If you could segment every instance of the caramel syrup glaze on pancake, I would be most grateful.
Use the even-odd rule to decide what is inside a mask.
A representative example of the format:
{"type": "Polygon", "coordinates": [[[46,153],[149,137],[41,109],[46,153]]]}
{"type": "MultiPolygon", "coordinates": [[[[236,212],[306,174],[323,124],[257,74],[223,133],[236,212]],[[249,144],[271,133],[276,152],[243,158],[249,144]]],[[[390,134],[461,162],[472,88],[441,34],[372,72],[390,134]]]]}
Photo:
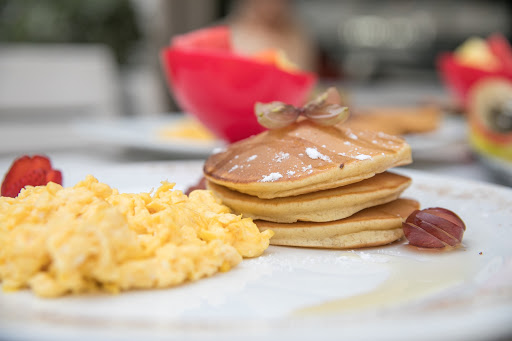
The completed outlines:
{"type": "Polygon", "coordinates": [[[271,198],[302,194],[324,189],[337,187],[360,181],[395,166],[408,164],[412,161],[410,147],[402,138],[372,131],[360,131],[341,126],[318,126],[307,119],[281,129],[270,130],[230,145],[225,151],[211,155],[204,165],[204,173],[208,180],[235,190],[262,198],[271,198]]]}

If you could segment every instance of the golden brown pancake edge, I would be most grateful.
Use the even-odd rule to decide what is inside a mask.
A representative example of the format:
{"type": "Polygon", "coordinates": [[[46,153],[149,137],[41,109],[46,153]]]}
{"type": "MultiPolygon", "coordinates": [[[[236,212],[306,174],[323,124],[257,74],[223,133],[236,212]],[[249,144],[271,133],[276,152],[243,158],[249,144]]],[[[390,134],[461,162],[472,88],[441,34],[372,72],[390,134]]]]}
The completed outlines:
{"type": "Polygon", "coordinates": [[[403,237],[402,223],[412,212],[420,207],[417,201],[410,199],[397,199],[389,203],[365,209],[347,218],[335,221],[317,223],[313,222],[301,222],[285,224],[269,222],[261,220],[254,220],[261,232],[269,228],[275,233],[270,243],[274,245],[282,245],[302,247],[333,248],[339,249],[386,245],[403,237]]]}
{"type": "Polygon", "coordinates": [[[295,196],[270,199],[263,199],[238,192],[210,182],[206,183],[208,187],[227,206],[231,208],[236,214],[242,214],[246,217],[274,222],[287,223],[302,221],[322,222],[343,219],[365,208],[382,204],[397,199],[402,192],[411,184],[411,178],[389,172],[383,172],[363,181],[341,187],[295,196]]]}

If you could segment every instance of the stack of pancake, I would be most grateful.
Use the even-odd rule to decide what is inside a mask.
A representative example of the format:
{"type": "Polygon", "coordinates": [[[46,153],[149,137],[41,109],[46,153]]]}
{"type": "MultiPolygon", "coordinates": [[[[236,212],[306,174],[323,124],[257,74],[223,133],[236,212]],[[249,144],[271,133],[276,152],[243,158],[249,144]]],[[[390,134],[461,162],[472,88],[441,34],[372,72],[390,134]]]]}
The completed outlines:
{"type": "Polygon", "coordinates": [[[413,211],[419,208],[419,204],[413,200],[399,198],[401,194],[412,182],[408,177],[388,172],[389,168],[411,163],[411,148],[402,138],[373,131],[351,129],[342,125],[320,126],[308,120],[302,120],[284,128],[267,131],[231,145],[224,150],[212,155],[205,163],[204,172],[208,188],[236,213],[253,218],[260,230],[272,229],[275,233],[270,244],[309,247],[340,248],[354,248],[383,245],[398,240],[403,236],[402,222],[413,211]]]}

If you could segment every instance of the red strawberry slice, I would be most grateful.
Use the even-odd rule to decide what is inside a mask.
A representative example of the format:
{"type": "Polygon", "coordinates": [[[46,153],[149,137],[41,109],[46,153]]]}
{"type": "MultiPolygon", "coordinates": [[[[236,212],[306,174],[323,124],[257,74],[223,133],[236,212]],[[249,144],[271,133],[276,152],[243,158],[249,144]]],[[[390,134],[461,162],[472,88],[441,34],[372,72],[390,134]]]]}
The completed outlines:
{"type": "Polygon", "coordinates": [[[1,196],[16,197],[23,188],[28,185],[35,186],[45,185],[50,181],[60,184],[62,184],[62,175],[60,171],[52,169],[50,160],[46,157],[38,155],[31,157],[25,155],[15,160],[5,177],[1,187],[1,196]]]}
{"type": "Polygon", "coordinates": [[[62,184],[62,175],[61,171],[52,169],[46,173],[46,183],[51,182],[57,183],[58,184],[62,184]]]}

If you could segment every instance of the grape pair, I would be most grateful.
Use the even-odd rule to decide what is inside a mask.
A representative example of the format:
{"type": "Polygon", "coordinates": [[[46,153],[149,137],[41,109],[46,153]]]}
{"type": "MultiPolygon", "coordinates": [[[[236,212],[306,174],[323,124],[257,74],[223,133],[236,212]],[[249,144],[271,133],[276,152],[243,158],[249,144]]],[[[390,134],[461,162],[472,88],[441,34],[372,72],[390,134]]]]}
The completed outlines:
{"type": "Polygon", "coordinates": [[[265,127],[271,129],[281,128],[289,125],[296,121],[299,116],[302,115],[316,123],[322,125],[333,125],[345,121],[349,116],[349,112],[348,107],[342,105],[341,97],[336,89],[331,87],[312,101],[308,102],[305,106],[298,108],[282,102],[276,101],[269,103],[263,103],[257,102],[255,105],[255,113],[260,124],[265,127]]]}

